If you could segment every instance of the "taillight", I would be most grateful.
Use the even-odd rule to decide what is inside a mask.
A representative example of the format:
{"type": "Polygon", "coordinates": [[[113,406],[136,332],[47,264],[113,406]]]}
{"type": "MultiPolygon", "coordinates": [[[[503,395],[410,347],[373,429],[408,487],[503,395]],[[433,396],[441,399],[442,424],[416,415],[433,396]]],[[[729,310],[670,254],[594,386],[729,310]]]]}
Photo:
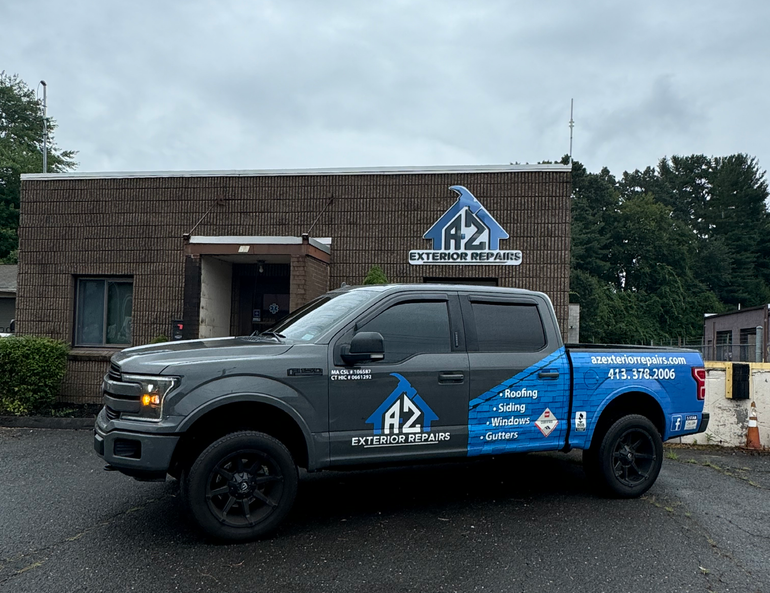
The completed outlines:
{"type": "Polygon", "coordinates": [[[706,390],[705,388],[706,372],[705,368],[701,367],[693,367],[692,370],[692,376],[696,382],[697,388],[697,400],[705,400],[705,396],[706,390]]]}

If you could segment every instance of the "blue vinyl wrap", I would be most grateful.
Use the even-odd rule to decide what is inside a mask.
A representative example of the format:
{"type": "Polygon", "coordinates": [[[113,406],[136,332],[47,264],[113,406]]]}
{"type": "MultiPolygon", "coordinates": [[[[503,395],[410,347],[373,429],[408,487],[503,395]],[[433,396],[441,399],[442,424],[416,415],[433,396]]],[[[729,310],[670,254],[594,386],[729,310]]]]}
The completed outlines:
{"type": "Polygon", "coordinates": [[[649,395],[657,401],[665,415],[666,425],[663,440],[697,432],[703,409],[703,401],[696,399],[697,385],[691,371],[692,367],[703,367],[700,353],[687,351],[665,352],[594,350],[571,352],[573,383],[573,401],[571,415],[569,409],[570,369],[566,349],[562,347],[523,371],[471,400],[469,408],[468,456],[524,451],[561,449],[570,426],[569,445],[575,448],[585,448],[589,446],[598,418],[611,401],[626,393],[649,395]],[[544,433],[535,423],[547,411],[557,423],[551,432],[544,433]],[[556,371],[560,378],[553,380],[539,378],[538,373],[556,371]]]}

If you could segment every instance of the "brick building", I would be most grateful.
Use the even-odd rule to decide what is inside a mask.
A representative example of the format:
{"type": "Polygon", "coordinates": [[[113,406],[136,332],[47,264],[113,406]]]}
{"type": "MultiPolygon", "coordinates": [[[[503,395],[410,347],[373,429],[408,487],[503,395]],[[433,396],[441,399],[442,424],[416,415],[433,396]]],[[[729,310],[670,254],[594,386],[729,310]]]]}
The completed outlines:
{"type": "Polygon", "coordinates": [[[115,350],[162,338],[204,338],[246,333],[266,328],[278,318],[330,288],[361,282],[373,264],[380,265],[391,282],[465,282],[525,288],[546,292],[553,300],[562,329],[567,327],[568,312],[571,178],[569,165],[512,165],[483,167],[343,170],[31,174],[22,176],[22,187],[16,327],[18,333],[49,336],[68,342],[72,348],[61,400],[76,403],[99,402],[101,379],[115,350]]]}

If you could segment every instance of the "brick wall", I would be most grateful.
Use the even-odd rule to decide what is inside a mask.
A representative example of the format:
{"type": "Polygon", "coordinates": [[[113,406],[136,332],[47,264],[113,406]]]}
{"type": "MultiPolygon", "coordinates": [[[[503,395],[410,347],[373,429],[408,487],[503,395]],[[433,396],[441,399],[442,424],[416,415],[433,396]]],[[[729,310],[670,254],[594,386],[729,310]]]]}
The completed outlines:
{"type": "MultiPolygon", "coordinates": [[[[315,237],[332,237],[330,268],[311,258],[292,263],[292,306],[296,306],[331,287],[360,283],[373,263],[381,265],[390,282],[422,282],[424,277],[498,278],[498,285],[546,291],[553,300],[561,326],[566,329],[568,311],[571,173],[562,169],[549,171],[516,170],[490,173],[442,173],[224,176],[89,178],[61,176],[46,179],[24,178],[22,185],[17,313],[18,333],[46,335],[72,343],[74,322],[74,289],[76,276],[91,275],[131,276],[134,281],[133,304],[133,344],[143,344],[160,334],[169,334],[171,319],[184,319],[194,327],[194,304],[185,308],[185,292],[195,292],[196,265],[185,261],[182,236],[195,227],[196,236],[235,235],[298,236],[307,231],[328,204],[312,230],[315,237]],[[408,250],[431,248],[422,235],[457,199],[450,185],[465,185],[511,236],[499,248],[522,250],[524,262],[519,266],[409,266],[408,250]]],[[[107,367],[106,356],[103,361],[72,359],[62,397],[71,402],[99,401],[98,385],[107,367]]]]}
{"type": "Polygon", "coordinates": [[[294,310],[309,300],[306,295],[306,257],[303,255],[293,255],[291,258],[291,276],[290,299],[290,309],[294,310]]]}
{"type": "Polygon", "coordinates": [[[306,300],[310,300],[323,294],[334,287],[329,285],[330,269],[327,264],[309,256],[306,259],[306,300]]]}

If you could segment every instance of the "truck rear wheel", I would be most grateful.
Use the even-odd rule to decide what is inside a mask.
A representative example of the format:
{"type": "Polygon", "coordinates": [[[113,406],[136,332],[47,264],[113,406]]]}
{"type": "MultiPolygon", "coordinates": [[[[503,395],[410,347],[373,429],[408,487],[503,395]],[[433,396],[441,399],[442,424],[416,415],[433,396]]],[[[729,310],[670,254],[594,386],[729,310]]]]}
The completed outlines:
{"type": "Polygon", "coordinates": [[[229,434],[215,441],[200,454],[184,477],[182,492],[185,504],[200,527],[206,534],[220,540],[243,541],[263,537],[276,529],[291,509],[296,495],[298,483],[297,469],[290,452],[281,442],[266,434],[253,431],[243,431],[229,434]]]}
{"type": "Polygon", "coordinates": [[[599,481],[600,488],[612,496],[624,498],[634,498],[642,495],[653,485],[661,469],[663,452],[661,436],[650,420],[640,415],[630,415],[621,418],[611,425],[598,444],[598,448],[585,451],[583,459],[587,475],[599,481]]]}

